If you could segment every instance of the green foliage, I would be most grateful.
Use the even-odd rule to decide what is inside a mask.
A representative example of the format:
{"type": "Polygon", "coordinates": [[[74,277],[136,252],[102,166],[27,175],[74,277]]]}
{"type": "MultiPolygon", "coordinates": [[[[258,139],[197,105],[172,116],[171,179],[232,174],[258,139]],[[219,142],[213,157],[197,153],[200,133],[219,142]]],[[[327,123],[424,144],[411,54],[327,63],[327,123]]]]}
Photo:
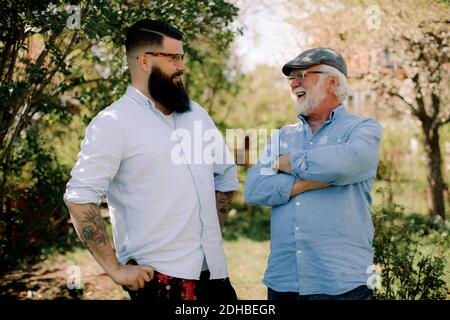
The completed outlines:
{"type": "Polygon", "coordinates": [[[257,207],[248,206],[244,204],[234,205],[226,221],[223,234],[225,240],[235,240],[243,237],[257,241],[264,241],[270,239],[270,212],[269,208],[257,207]]]}
{"type": "Polygon", "coordinates": [[[7,196],[8,216],[1,222],[3,231],[0,235],[0,273],[5,271],[25,262],[32,262],[40,259],[55,250],[65,250],[74,244],[75,236],[68,221],[69,216],[62,199],[68,177],[69,168],[61,165],[55,157],[53,148],[42,144],[38,131],[34,129],[29,131],[17,147],[13,157],[13,163],[7,196]]]}
{"type": "MultiPolygon", "coordinates": [[[[87,121],[100,110],[110,104],[124,92],[129,80],[125,62],[124,42],[127,27],[141,18],[154,18],[164,20],[175,25],[183,31],[185,47],[189,55],[189,61],[202,61],[203,67],[208,67],[207,57],[213,57],[219,53],[221,58],[226,53],[236,31],[230,25],[239,10],[234,5],[223,0],[213,2],[188,0],[174,2],[167,0],[145,1],[108,1],[102,0],[73,2],[78,5],[79,23],[69,26],[77,12],[69,7],[72,1],[56,1],[22,2],[7,1],[1,9],[0,56],[0,98],[4,103],[4,108],[0,112],[0,161],[7,171],[10,151],[20,131],[34,125],[32,118],[36,113],[69,113],[68,109],[62,106],[61,96],[66,95],[74,98],[91,111],[85,115],[87,121]],[[195,41],[207,43],[202,50],[192,47],[195,41]]],[[[213,75],[207,73],[197,76],[206,80],[213,75]]],[[[195,78],[197,66],[193,66],[191,78],[195,78]]]]}
{"type": "Polygon", "coordinates": [[[406,215],[403,208],[398,205],[394,205],[391,211],[381,206],[373,208],[373,218],[375,229],[375,235],[373,245],[375,251],[374,263],[381,272],[381,287],[374,292],[377,299],[399,299],[406,300],[429,299],[447,299],[447,286],[445,279],[446,254],[450,248],[450,243],[448,239],[449,224],[445,224],[441,221],[435,221],[422,215],[406,215]]]}
{"type": "Polygon", "coordinates": [[[240,91],[227,102],[235,108],[234,112],[228,112],[222,108],[217,110],[217,113],[220,118],[225,119],[227,123],[234,128],[253,129],[275,129],[298,121],[295,110],[295,102],[292,97],[292,93],[288,84],[280,69],[270,66],[260,65],[253,71],[248,74],[243,75],[240,79],[240,91]]]}

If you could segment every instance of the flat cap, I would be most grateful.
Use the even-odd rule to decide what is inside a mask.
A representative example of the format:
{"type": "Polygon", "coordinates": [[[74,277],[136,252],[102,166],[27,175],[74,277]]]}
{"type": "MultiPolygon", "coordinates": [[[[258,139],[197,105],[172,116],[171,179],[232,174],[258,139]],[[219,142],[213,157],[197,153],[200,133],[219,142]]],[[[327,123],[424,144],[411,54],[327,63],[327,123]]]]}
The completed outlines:
{"type": "Polygon", "coordinates": [[[313,48],[303,52],[295,58],[284,65],[282,69],[283,74],[287,76],[291,73],[292,69],[305,69],[311,67],[315,65],[323,64],[328,65],[337,69],[347,77],[347,67],[345,62],[343,58],[339,53],[334,50],[330,48],[313,48]]]}

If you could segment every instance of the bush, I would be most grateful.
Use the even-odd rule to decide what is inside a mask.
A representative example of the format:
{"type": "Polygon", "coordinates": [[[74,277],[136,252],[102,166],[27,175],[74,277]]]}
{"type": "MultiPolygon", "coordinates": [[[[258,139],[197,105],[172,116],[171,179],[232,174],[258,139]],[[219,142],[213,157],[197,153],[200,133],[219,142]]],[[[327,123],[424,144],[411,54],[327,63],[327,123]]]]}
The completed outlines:
{"type": "Polygon", "coordinates": [[[58,163],[52,147],[46,146],[37,130],[30,130],[21,141],[15,152],[10,173],[7,178],[7,202],[6,215],[0,218],[0,273],[7,271],[23,263],[36,261],[57,250],[66,250],[74,245],[76,237],[71,226],[68,222],[69,215],[62,200],[70,169],[58,163]]]}
{"type": "Polygon", "coordinates": [[[255,207],[244,204],[234,204],[226,221],[223,234],[224,240],[235,240],[242,236],[256,241],[265,241],[270,239],[270,209],[266,207],[255,207]]]}
{"type": "Polygon", "coordinates": [[[399,299],[406,300],[429,299],[447,299],[447,285],[443,278],[445,274],[446,259],[445,255],[450,247],[448,239],[448,226],[442,221],[431,221],[428,217],[417,215],[405,215],[404,208],[395,204],[391,210],[381,207],[373,207],[373,218],[375,230],[374,245],[374,260],[381,277],[381,286],[375,290],[375,298],[382,299],[399,299]]]}

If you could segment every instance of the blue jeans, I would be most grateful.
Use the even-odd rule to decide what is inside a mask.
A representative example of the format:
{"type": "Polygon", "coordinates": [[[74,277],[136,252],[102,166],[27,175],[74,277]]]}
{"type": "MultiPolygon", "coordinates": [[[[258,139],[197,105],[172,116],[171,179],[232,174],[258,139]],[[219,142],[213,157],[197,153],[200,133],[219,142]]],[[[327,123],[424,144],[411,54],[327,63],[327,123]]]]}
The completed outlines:
{"type": "Polygon", "coordinates": [[[315,294],[305,295],[301,295],[296,292],[279,292],[272,289],[268,287],[268,300],[283,301],[310,300],[371,300],[374,292],[365,285],[362,285],[354,289],[339,295],[315,294]]]}

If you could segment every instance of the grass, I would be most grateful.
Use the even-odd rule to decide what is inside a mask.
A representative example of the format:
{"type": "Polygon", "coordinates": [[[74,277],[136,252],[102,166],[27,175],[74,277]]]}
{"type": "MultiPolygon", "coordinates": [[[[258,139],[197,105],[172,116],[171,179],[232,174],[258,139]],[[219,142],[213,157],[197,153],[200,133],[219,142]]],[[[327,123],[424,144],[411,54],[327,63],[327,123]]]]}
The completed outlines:
{"type": "Polygon", "coordinates": [[[266,268],[270,242],[268,241],[259,242],[243,238],[233,241],[225,241],[224,245],[229,269],[230,279],[235,289],[240,300],[266,300],[267,296],[267,289],[261,282],[266,268]]]}
{"type": "MultiPolygon", "coordinates": [[[[0,297],[5,296],[14,297],[18,299],[35,299],[39,300],[70,299],[97,300],[118,300],[129,299],[128,294],[110,279],[86,249],[77,247],[70,251],[53,253],[38,263],[12,272],[0,280],[0,297]],[[68,277],[77,269],[79,273],[80,290],[69,290],[67,286],[68,277]]],[[[230,278],[240,300],[266,300],[266,288],[261,282],[266,266],[269,249],[269,241],[260,242],[243,238],[236,240],[224,242],[230,278]]]]}
{"type": "MultiPolygon", "coordinates": [[[[97,263],[87,250],[81,248],[77,248],[64,254],[56,253],[35,267],[32,273],[24,275],[24,287],[15,287],[21,292],[17,292],[17,297],[24,299],[27,295],[27,289],[37,293],[32,298],[37,299],[68,299],[72,298],[94,300],[103,300],[108,299],[117,300],[128,299],[128,295],[105,274],[97,263]],[[66,287],[67,269],[70,265],[79,266],[82,274],[82,292],[73,292],[66,287]]],[[[270,241],[257,241],[244,238],[240,238],[236,240],[224,242],[230,278],[240,300],[267,300],[267,289],[261,282],[266,268],[270,241]]],[[[450,285],[450,251],[446,251],[447,261],[444,280],[450,285]]],[[[422,250],[432,250],[433,246],[431,244],[422,250]]]]}
{"type": "MultiPolygon", "coordinates": [[[[240,237],[238,240],[224,242],[225,250],[229,272],[231,282],[237,293],[239,300],[266,300],[267,296],[267,289],[261,282],[266,268],[269,251],[270,241],[259,242],[240,237]]],[[[87,251],[83,249],[77,249],[64,255],[69,265],[81,265],[88,259],[93,259],[87,251]]],[[[87,299],[102,299],[102,293],[93,291],[87,299]]]]}

